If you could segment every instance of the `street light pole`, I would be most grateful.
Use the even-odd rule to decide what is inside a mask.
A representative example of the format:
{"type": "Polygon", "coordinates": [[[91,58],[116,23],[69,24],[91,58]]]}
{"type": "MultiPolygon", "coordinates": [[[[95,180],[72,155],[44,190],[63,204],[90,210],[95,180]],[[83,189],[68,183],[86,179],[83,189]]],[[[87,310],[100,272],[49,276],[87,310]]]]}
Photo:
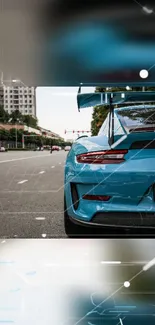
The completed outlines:
{"type": "Polygon", "coordinates": [[[25,140],[24,142],[25,138],[24,140],[24,134],[22,134],[22,147],[24,150],[25,146],[25,140]]]}
{"type": "Polygon", "coordinates": [[[18,141],[17,136],[17,121],[16,124],[16,150],[18,146],[17,143],[18,145],[17,139],[18,141]]]}
{"type": "MultiPolygon", "coordinates": [[[[18,139],[17,126],[17,122],[19,122],[19,119],[17,119],[16,122],[15,135],[15,137],[16,141],[15,139],[16,145],[16,149],[18,146],[18,139]]],[[[12,122],[12,118],[8,120],[10,121],[8,122],[12,122]]]]}

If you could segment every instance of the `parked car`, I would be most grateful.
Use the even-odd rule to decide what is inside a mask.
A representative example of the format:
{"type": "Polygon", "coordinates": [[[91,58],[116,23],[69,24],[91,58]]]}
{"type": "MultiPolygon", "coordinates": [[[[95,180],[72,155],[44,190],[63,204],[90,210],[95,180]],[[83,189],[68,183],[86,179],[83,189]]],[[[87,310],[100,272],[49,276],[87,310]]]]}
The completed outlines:
{"type": "Polygon", "coordinates": [[[35,151],[43,151],[44,149],[44,147],[38,147],[33,150],[35,151]]]}
{"type": "Polygon", "coordinates": [[[52,151],[59,151],[59,149],[60,151],[59,146],[52,146],[52,151]]]}
{"type": "Polygon", "coordinates": [[[8,151],[5,147],[1,146],[0,148],[0,152],[4,152],[8,151]]]}
{"type": "Polygon", "coordinates": [[[66,151],[70,151],[71,147],[72,146],[67,146],[63,149],[66,151]]]}
{"type": "Polygon", "coordinates": [[[110,231],[117,233],[126,229],[133,231],[147,231],[155,230],[155,144],[155,105],[137,105],[114,109],[114,124],[108,121],[112,121],[112,116],[108,114],[97,136],[92,136],[85,138],[79,138],[74,142],[70,151],[67,156],[65,167],[64,214],[64,222],[66,234],[70,237],[78,235],[87,234],[88,229],[95,229],[102,230],[102,236],[110,231]],[[111,136],[114,132],[114,145],[110,143],[111,136]]]}

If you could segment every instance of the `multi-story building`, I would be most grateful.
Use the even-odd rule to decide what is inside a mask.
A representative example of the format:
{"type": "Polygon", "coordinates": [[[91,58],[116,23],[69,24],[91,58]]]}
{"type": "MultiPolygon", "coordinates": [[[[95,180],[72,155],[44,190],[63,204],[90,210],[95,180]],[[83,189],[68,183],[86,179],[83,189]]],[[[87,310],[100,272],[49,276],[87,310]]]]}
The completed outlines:
{"type": "Polygon", "coordinates": [[[4,92],[3,87],[0,87],[0,106],[4,106],[4,92]]]}
{"type": "Polygon", "coordinates": [[[24,115],[31,115],[35,117],[36,117],[36,98],[35,87],[30,87],[18,86],[9,86],[3,85],[5,86],[1,87],[0,93],[0,97],[1,99],[2,96],[2,100],[0,99],[1,103],[2,104],[4,105],[4,108],[9,114],[16,110],[18,110],[24,115]]]}
{"type": "Polygon", "coordinates": [[[62,140],[64,141],[64,137],[63,139],[59,134],[57,134],[50,130],[44,129],[46,128],[39,127],[39,129],[43,135],[47,136],[45,137],[52,138],[62,140]]]}

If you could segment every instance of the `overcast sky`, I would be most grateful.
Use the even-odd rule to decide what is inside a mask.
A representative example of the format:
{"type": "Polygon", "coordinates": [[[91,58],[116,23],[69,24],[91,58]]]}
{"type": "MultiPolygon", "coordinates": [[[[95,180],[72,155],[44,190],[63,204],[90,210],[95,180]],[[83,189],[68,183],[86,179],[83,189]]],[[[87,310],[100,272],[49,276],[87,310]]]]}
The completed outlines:
{"type": "MultiPolygon", "coordinates": [[[[90,130],[91,126],[92,114],[92,109],[90,108],[84,109],[78,112],[77,103],[77,97],[76,99],[78,88],[76,87],[38,87],[36,91],[36,95],[37,115],[39,121],[39,125],[56,133],[57,133],[63,137],[70,139],[78,136],[72,133],[68,133],[65,137],[64,130],[90,130]]],[[[95,88],[89,87],[82,89],[82,92],[93,92],[95,88]]]]}

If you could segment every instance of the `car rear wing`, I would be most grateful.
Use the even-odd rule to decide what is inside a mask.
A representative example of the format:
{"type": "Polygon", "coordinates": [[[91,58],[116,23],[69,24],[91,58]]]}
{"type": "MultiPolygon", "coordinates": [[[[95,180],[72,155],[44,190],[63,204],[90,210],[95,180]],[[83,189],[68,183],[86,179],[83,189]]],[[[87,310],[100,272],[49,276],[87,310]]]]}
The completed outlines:
{"type": "Polygon", "coordinates": [[[105,105],[109,106],[110,105],[126,104],[145,103],[155,102],[155,92],[149,91],[128,91],[126,92],[105,92],[89,93],[83,94],[85,93],[78,93],[77,98],[78,109],[79,111],[82,109],[90,107],[105,105]]]}
{"type": "Polygon", "coordinates": [[[81,87],[79,87],[77,98],[78,110],[90,107],[105,105],[109,109],[110,113],[109,122],[109,129],[108,142],[111,147],[114,143],[114,106],[119,104],[125,104],[146,103],[155,102],[155,92],[149,91],[141,91],[113,92],[101,92],[93,93],[81,94],[81,87]],[[112,132],[109,131],[112,130],[112,132]]]}

